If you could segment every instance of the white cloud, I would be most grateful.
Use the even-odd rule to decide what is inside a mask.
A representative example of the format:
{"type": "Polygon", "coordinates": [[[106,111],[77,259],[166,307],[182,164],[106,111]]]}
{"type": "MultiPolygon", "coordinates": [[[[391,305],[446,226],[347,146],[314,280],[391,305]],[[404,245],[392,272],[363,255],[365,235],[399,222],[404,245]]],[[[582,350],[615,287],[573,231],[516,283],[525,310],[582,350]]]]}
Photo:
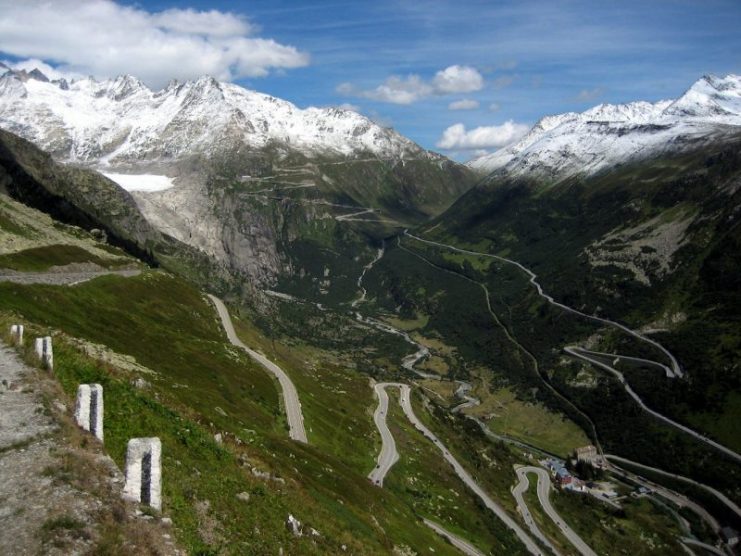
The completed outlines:
{"type": "Polygon", "coordinates": [[[207,73],[223,80],[267,75],[270,71],[306,66],[310,57],[292,46],[278,43],[271,39],[252,36],[258,30],[242,16],[216,10],[170,9],[156,14],[141,8],[120,5],[110,0],[57,0],[53,2],[33,0],[23,2],[0,0],[0,51],[21,58],[37,58],[52,63],[59,73],[77,73],[101,78],[124,74],[133,74],[152,87],[164,86],[171,78],[191,79],[207,73]]]}
{"type": "Polygon", "coordinates": [[[483,77],[476,69],[466,66],[453,65],[436,73],[432,81],[426,81],[416,74],[410,74],[404,77],[395,75],[388,77],[383,83],[372,89],[361,89],[350,83],[345,82],[337,86],[336,91],[341,94],[396,104],[408,105],[428,96],[477,91],[483,88],[483,77]]]}
{"type": "Polygon", "coordinates": [[[437,72],[433,80],[434,89],[438,94],[461,93],[477,91],[483,88],[484,81],[482,75],[474,68],[467,66],[454,65],[437,72]]]}
{"type": "Polygon", "coordinates": [[[454,124],[446,129],[437,143],[437,147],[443,149],[474,150],[478,149],[499,148],[510,144],[518,140],[529,130],[529,126],[510,120],[499,126],[482,126],[467,131],[463,123],[454,124]]]}
{"type": "Polygon", "coordinates": [[[451,110],[471,110],[479,108],[480,105],[478,101],[471,99],[462,99],[455,101],[451,102],[447,107],[451,110]]]}
{"type": "Polygon", "coordinates": [[[493,102],[495,103],[490,104],[489,109],[490,110],[488,111],[495,112],[499,111],[501,107],[499,103],[493,102]]]}
{"type": "Polygon", "coordinates": [[[422,80],[420,76],[412,74],[405,77],[393,76],[389,77],[382,84],[371,90],[360,90],[350,83],[342,83],[336,88],[337,92],[347,95],[360,97],[378,101],[404,105],[413,103],[423,97],[432,94],[432,88],[422,80]]]}
{"type": "Polygon", "coordinates": [[[200,12],[190,9],[170,9],[152,15],[152,22],[165,30],[188,34],[199,34],[209,36],[218,36],[225,37],[254,34],[255,29],[244,17],[229,13],[220,12],[216,10],[200,12]]]}
{"type": "Polygon", "coordinates": [[[14,62],[3,60],[2,63],[9,68],[16,70],[24,70],[28,72],[37,69],[43,73],[47,77],[51,80],[55,80],[64,78],[68,80],[77,78],[84,77],[82,74],[71,72],[63,72],[36,58],[31,58],[22,61],[14,62]]]}

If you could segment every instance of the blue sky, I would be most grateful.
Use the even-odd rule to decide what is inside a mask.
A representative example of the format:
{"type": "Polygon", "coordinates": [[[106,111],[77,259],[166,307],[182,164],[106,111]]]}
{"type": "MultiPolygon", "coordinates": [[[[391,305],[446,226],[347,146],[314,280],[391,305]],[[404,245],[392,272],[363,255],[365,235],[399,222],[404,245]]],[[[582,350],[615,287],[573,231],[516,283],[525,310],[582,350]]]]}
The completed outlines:
{"type": "Polygon", "coordinates": [[[391,126],[426,147],[438,150],[444,129],[462,123],[463,134],[479,126],[489,131],[442,152],[464,160],[478,148],[496,149],[545,114],[584,110],[600,102],[622,102],[676,97],[704,73],[741,73],[741,2],[737,0],[676,1],[662,0],[607,2],[581,1],[432,1],[380,0],[365,2],[256,0],[248,2],[164,1],[113,2],[108,0],[75,1],[60,0],[53,4],[80,18],[75,33],[43,32],[44,16],[57,26],[66,13],[44,12],[34,0],[22,4],[0,0],[0,58],[12,61],[36,57],[64,71],[96,74],[99,78],[125,71],[159,87],[171,77],[190,78],[205,70],[245,86],[292,101],[302,107],[349,104],[378,121],[391,126]],[[116,32],[120,30],[119,40],[147,44],[136,34],[155,32],[146,26],[156,26],[158,48],[136,48],[116,42],[116,32]],[[23,15],[36,19],[24,41],[23,15]],[[104,51],[104,62],[85,54],[88,50],[104,51]]]}

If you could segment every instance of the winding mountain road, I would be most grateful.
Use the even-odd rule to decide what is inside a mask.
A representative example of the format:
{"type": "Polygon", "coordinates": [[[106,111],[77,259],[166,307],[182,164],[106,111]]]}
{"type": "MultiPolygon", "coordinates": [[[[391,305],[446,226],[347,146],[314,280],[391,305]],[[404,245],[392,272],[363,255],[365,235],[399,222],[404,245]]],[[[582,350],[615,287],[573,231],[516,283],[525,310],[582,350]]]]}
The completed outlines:
{"type": "Polygon", "coordinates": [[[308,444],[299,397],[294,384],[284,370],[260,353],[247,347],[237,336],[227,309],[223,302],[218,298],[210,294],[207,294],[216,308],[229,341],[234,345],[242,349],[251,357],[277,378],[281,386],[289,430],[290,439],[308,444]]]}
{"type": "Polygon", "coordinates": [[[667,356],[671,365],[671,369],[661,363],[653,362],[666,370],[668,376],[683,377],[683,372],[676,358],[665,348],[661,344],[650,338],[619,323],[600,317],[583,312],[556,301],[549,295],[545,293],[541,285],[537,280],[537,275],[519,262],[503,257],[489,253],[485,253],[468,250],[446,244],[424,239],[414,235],[405,230],[404,234],[408,237],[427,244],[471,255],[491,258],[517,267],[529,277],[529,281],[536,289],[539,295],[549,303],[566,311],[607,325],[621,330],[634,337],[655,347],[667,356]]]}
{"type": "Polygon", "coordinates": [[[484,556],[484,554],[467,541],[445,529],[445,528],[435,522],[425,518],[423,518],[423,522],[441,536],[447,539],[450,544],[468,556],[484,556]]]}
{"type": "MultiPolygon", "coordinates": [[[[532,535],[551,551],[556,556],[562,556],[558,550],[538,527],[524,499],[524,493],[529,489],[529,481],[525,471],[520,467],[516,467],[516,471],[519,481],[512,489],[512,494],[516,501],[518,510],[530,531],[532,535]]],[[[538,492],[540,489],[540,479],[538,485],[538,492]]],[[[525,468],[528,470],[533,468],[525,468]]]]}
{"type": "Polygon", "coordinates": [[[631,335],[660,349],[669,359],[671,363],[671,368],[662,363],[644,359],[590,351],[574,346],[564,347],[564,351],[571,355],[604,369],[616,376],[628,393],[639,405],[647,413],[669,425],[688,434],[697,440],[708,445],[732,458],[737,462],[741,462],[741,455],[736,452],[677,422],[649,408],[632,389],[619,371],[594,357],[599,356],[637,361],[654,365],[663,369],[668,377],[683,377],[683,373],[676,358],[665,348],[657,342],[619,323],[579,311],[556,301],[550,296],[545,293],[541,285],[536,281],[537,275],[520,263],[500,256],[463,249],[454,246],[420,238],[405,230],[404,234],[408,237],[427,244],[467,254],[486,257],[514,265],[528,275],[530,283],[534,285],[539,295],[551,304],[568,312],[615,327],[631,335]]]}
{"type": "MultiPolygon", "coordinates": [[[[551,481],[547,471],[541,468],[532,466],[516,467],[516,472],[520,482],[513,489],[513,493],[522,512],[530,515],[522,495],[528,489],[529,483],[527,473],[535,473],[538,479],[537,486],[537,493],[540,504],[546,514],[557,526],[561,532],[583,556],[596,556],[596,554],[573,529],[569,527],[551,505],[549,497],[551,486],[551,481]]],[[[526,519],[529,525],[532,523],[531,530],[534,534],[537,529],[530,516],[530,520],[526,519]]],[[[558,551],[546,540],[542,539],[556,555],[558,551]]]]}
{"type": "Polygon", "coordinates": [[[615,461],[652,472],[664,476],[702,488],[714,496],[731,511],[741,518],[741,508],[725,495],[716,489],[710,486],[686,477],[672,473],[618,456],[609,454],[605,454],[605,458],[611,462],[615,461]]]}
{"type": "Polygon", "coordinates": [[[697,440],[708,445],[721,452],[740,463],[741,463],[741,455],[736,452],[701,434],[686,426],[679,423],[648,407],[629,385],[620,371],[596,358],[590,353],[596,353],[584,350],[576,346],[567,346],[563,348],[565,352],[573,356],[605,370],[614,375],[629,395],[640,406],[642,410],[665,423],[691,436],[697,440]]]}
{"type": "Polygon", "coordinates": [[[403,385],[399,383],[379,383],[375,385],[374,390],[378,398],[379,402],[378,406],[374,413],[374,422],[380,433],[382,442],[381,450],[377,458],[377,465],[371,472],[368,477],[376,486],[383,486],[383,481],[386,475],[394,464],[398,461],[399,457],[396,447],[395,441],[388,427],[386,419],[388,414],[389,399],[385,388],[390,386],[397,387],[402,387],[403,385]]]}
{"type": "Polygon", "coordinates": [[[437,437],[416,417],[411,404],[411,390],[409,385],[401,383],[379,383],[374,387],[379,399],[379,405],[374,415],[374,420],[382,438],[382,448],[377,459],[378,465],[369,475],[369,479],[380,487],[386,474],[398,459],[398,455],[393,437],[387,425],[386,420],[388,413],[388,397],[385,389],[390,386],[400,388],[400,404],[407,418],[415,428],[419,431],[441,451],[445,460],[452,466],[455,472],[468,488],[476,494],[486,507],[490,510],[512,530],[523,543],[531,554],[540,555],[544,554],[540,548],[527,534],[514,519],[482,489],[437,437]]]}
{"type": "Polygon", "coordinates": [[[544,555],[543,551],[509,514],[486,493],[436,436],[418,419],[413,410],[411,403],[411,391],[409,385],[401,385],[400,404],[409,421],[427,438],[435,444],[442,453],[444,458],[453,468],[455,472],[468,488],[476,494],[486,507],[491,511],[513,531],[531,554],[538,555],[544,555]]]}

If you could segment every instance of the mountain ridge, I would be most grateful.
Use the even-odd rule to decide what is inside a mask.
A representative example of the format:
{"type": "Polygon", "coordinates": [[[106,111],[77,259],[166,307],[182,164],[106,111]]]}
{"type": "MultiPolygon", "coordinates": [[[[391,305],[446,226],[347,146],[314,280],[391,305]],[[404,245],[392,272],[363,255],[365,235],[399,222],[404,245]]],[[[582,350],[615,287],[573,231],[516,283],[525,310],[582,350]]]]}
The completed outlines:
{"type": "Polygon", "coordinates": [[[183,83],[173,80],[162,90],[154,91],[129,74],[98,82],[91,77],[68,82],[64,80],[50,81],[39,71],[25,72],[9,70],[0,77],[0,126],[26,137],[60,159],[86,163],[100,161],[104,166],[132,159],[170,158],[196,154],[213,154],[215,144],[222,150],[225,143],[245,145],[254,148],[263,148],[272,143],[282,143],[307,155],[328,155],[351,156],[364,153],[383,158],[442,157],[428,152],[390,128],[384,128],[358,113],[338,108],[299,108],[292,103],[207,76],[183,83]]]}
{"type": "Polygon", "coordinates": [[[722,78],[707,75],[698,80],[678,99],[653,102],[639,101],[622,104],[600,104],[580,113],[572,112],[542,117],[521,140],[508,147],[470,161],[466,164],[478,173],[518,176],[532,176],[557,181],[575,175],[592,175],[613,166],[672,151],[680,151],[695,147],[698,142],[706,142],[741,125],[741,76],[731,74],[722,78]]]}

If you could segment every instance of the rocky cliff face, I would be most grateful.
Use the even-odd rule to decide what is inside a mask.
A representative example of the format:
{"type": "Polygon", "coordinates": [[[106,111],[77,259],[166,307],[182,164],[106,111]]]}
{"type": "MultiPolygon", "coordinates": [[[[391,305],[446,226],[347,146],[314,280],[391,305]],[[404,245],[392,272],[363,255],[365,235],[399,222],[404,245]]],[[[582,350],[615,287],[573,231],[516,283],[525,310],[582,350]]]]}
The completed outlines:
{"type": "Polygon", "coordinates": [[[158,232],[193,247],[236,275],[244,275],[260,287],[273,285],[303,265],[299,258],[320,251],[339,252],[337,240],[356,257],[372,256],[370,243],[400,227],[421,222],[442,211],[473,184],[473,175],[467,168],[427,151],[402,136],[349,110],[311,108],[302,110],[288,102],[206,77],[187,83],[173,82],[162,91],[152,91],[130,75],[100,82],[88,78],[70,83],[50,81],[37,73],[7,71],[0,79],[0,125],[48,150],[56,159],[106,172],[130,192],[142,215],[158,232]],[[155,181],[166,185],[154,188],[149,185],[155,181]],[[309,241],[298,249],[296,242],[309,241]]]}
{"type": "Polygon", "coordinates": [[[57,220],[89,230],[94,229],[104,230],[110,243],[117,245],[151,264],[164,266],[188,277],[201,284],[208,284],[216,290],[226,291],[234,279],[245,274],[207,257],[205,253],[159,230],[144,217],[131,194],[100,174],[91,170],[60,164],[31,143],[6,131],[0,130],[0,193],[6,194],[27,205],[47,213],[57,220]]]}

